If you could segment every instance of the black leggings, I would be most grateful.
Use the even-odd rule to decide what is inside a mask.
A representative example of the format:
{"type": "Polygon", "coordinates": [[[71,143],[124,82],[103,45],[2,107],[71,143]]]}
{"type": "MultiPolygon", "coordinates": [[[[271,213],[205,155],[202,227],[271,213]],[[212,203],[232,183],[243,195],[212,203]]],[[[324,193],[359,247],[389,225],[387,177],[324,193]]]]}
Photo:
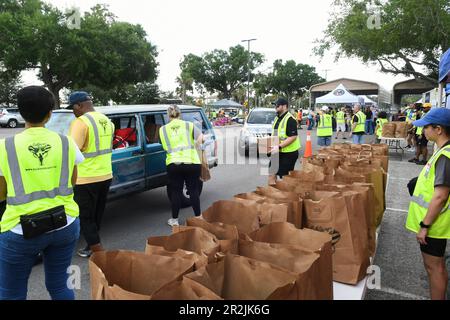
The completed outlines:
{"type": "Polygon", "coordinates": [[[199,184],[201,172],[201,164],[178,164],[180,165],[170,164],[167,168],[168,176],[170,187],[170,192],[172,211],[172,218],[177,220],[182,203],[183,191],[184,183],[186,183],[187,190],[189,194],[192,207],[196,216],[200,216],[201,212],[199,194],[199,184]]]}

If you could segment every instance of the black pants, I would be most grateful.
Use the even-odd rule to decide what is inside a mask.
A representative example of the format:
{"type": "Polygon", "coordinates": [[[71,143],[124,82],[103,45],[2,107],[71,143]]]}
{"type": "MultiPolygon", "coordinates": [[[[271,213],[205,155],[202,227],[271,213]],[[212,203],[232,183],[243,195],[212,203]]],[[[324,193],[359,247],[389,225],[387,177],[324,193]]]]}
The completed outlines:
{"type": "Polygon", "coordinates": [[[278,177],[282,178],[290,173],[289,172],[295,170],[295,165],[299,157],[299,150],[294,152],[284,153],[279,153],[271,156],[270,168],[269,173],[275,175],[280,176],[278,177]]]}
{"type": "Polygon", "coordinates": [[[107,196],[112,180],[108,180],[100,182],[82,185],[76,185],[74,188],[74,199],[78,205],[80,210],[80,230],[86,241],[88,246],[96,245],[101,243],[99,233],[102,219],[105,208],[107,196]]]}
{"type": "Polygon", "coordinates": [[[192,207],[196,216],[200,216],[201,212],[199,194],[199,185],[201,170],[201,165],[197,164],[178,164],[180,165],[170,164],[167,168],[168,176],[170,187],[170,192],[172,211],[172,218],[177,219],[182,204],[183,190],[184,184],[186,183],[187,190],[189,194],[192,207]]]}

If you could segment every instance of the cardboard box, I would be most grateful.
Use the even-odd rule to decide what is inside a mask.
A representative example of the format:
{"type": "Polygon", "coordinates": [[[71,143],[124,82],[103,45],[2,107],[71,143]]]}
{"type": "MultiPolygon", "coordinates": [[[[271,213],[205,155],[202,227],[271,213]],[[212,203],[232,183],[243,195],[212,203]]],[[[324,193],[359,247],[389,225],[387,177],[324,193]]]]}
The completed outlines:
{"type": "Polygon", "coordinates": [[[270,153],[272,146],[278,145],[279,143],[279,138],[276,136],[269,136],[262,138],[258,138],[258,152],[261,154],[266,154],[270,153]]]}

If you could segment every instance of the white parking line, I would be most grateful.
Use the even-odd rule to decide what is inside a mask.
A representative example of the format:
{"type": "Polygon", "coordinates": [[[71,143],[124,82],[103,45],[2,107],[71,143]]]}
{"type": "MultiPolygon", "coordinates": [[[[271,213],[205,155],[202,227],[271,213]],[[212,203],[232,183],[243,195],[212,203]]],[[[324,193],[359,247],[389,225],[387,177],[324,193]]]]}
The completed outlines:
{"type": "Polygon", "coordinates": [[[386,211],[389,211],[387,210],[392,211],[406,213],[408,213],[408,210],[399,209],[391,208],[386,208],[386,211]]]}
{"type": "Polygon", "coordinates": [[[429,300],[428,298],[421,296],[420,296],[413,294],[387,287],[383,287],[380,289],[376,289],[377,291],[381,291],[387,293],[397,295],[402,297],[405,298],[413,300],[429,300]]]}

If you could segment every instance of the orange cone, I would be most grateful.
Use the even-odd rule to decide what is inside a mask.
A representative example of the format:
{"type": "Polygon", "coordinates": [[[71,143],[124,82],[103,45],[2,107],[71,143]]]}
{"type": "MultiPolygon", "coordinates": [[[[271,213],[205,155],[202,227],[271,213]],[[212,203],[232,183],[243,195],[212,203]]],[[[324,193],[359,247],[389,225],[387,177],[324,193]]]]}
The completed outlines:
{"type": "Polygon", "coordinates": [[[308,158],[312,157],[312,147],[311,136],[311,132],[309,131],[307,131],[306,147],[305,149],[304,158],[308,158]]]}

